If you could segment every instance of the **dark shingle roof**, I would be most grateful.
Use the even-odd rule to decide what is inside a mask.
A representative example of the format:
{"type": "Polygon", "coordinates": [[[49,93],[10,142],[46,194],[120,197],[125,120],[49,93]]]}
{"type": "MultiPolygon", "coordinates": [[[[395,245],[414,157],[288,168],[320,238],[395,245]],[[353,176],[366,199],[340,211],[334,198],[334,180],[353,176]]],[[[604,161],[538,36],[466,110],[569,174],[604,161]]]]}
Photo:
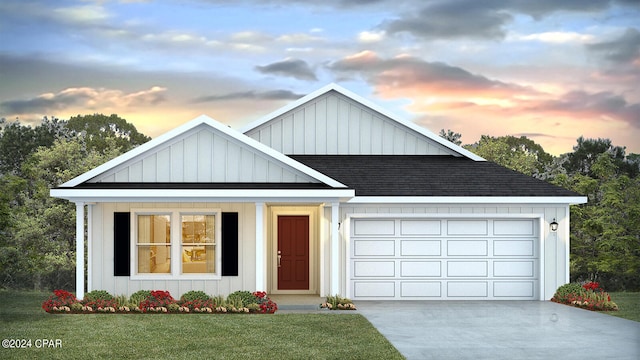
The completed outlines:
{"type": "Polygon", "coordinates": [[[356,190],[356,196],[460,196],[543,197],[569,197],[582,196],[576,193],[506,168],[488,161],[474,161],[465,157],[423,155],[394,156],[390,155],[288,155],[292,158],[356,190]]]}

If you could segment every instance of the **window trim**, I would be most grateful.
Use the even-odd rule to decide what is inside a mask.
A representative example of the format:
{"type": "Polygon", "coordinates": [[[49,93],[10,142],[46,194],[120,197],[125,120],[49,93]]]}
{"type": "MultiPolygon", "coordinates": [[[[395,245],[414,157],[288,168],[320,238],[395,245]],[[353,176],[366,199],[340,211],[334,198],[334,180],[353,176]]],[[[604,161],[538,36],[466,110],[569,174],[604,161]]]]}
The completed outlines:
{"type": "Polygon", "coordinates": [[[130,234],[131,234],[130,249],[130,278],[133,280],[220,280],[222,271],[222,240],[221,224],[222,210],[217,208],[130,208],[131,223],[130,234]],[[182,273],[182,234],[180,230],[182,228],[181,219],[183,215],[214,215],[214,235],[215,269],[213,274],[205,273],[182,273]],[[170,246],[171,260],[170,265],[171,269],[171,273],[138,273],[138,215],[168,215],[170,219],[170,246]]]}

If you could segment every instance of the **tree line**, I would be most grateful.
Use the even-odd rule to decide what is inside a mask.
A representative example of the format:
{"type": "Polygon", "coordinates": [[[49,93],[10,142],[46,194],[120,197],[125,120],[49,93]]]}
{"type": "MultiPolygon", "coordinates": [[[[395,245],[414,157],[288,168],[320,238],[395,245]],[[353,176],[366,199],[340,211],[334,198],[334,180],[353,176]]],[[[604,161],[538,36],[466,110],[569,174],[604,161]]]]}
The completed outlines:
{"type": "MultiPolygon", "coordinates": [[[[65,120],[44,118],[35,128],[0,118],[0,288],[51,290],[55,288],[74,289],[75,283],[75,205],[65,200],[49,197],[49,190],[151,139],[118,115],[81,115],[65,120]]],[[[572,281],[598,281],[609,291],[622,290],[640,290],[640,175],[640,154],[627,154],[624,147],[614,146],[609,139],[592,139],[578,138],[572,152],[556,156],[546,153],[541,146],[528,138],[511,136],[495,137],[483,135],[478,141],[463,147],[482,157],[511,169],[577,192],[588,197],[588,203],[571,207],[570,272],[572,281]]],[[[439,135],[461,146],[461,134],[442,129],[439,135]]]]}
{"type": "Polygon", "coordinates": [[[0,288],[71,289],[75,288],[75,205],[65,200],[50,197],[49,190],[151,139],[147,136],[138,132],[134,126],[116,115],[94,114],[72,117],[68,120],[44,118],[40,124],[34,127],[22,125],[19,121],[10,122],[0,118],[0,288]]]}

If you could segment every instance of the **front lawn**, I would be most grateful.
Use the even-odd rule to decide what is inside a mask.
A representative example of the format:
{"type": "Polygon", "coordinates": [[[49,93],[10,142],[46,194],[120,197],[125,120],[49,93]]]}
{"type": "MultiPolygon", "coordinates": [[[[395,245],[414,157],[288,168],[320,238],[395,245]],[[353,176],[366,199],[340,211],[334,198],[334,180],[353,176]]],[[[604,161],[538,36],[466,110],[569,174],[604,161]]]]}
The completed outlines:
{"type": "Polygon", "coordinates": [[[611,292],[610,295],[612,299],[619,307],[619,311],[615,311],[605,312],[607,314],[623,318],[640,322],[640,292],[611,292]]]}
{"type": "Polygon", "coordinates": [[[41,308],[41,303],[51,294],[35,292],[0,291],[0,339],[23,339],[22,345],[28,346],[26,340],[30,340],[31,347],[18,349],[4,349],[0,349],[0,358],[24,359],[43,358],[59,359],[92,358],[189,358],[243,359],[250,358],[305,359],[332,358],[369,359],[373,358],[402,359],[401,354],[360,314],[287,314],[261,315],[161,314],[47,314],[41,308]],[[61,344],[61,348],[43,348],[43,339],[53,340],[53,344],[61,344]]]}

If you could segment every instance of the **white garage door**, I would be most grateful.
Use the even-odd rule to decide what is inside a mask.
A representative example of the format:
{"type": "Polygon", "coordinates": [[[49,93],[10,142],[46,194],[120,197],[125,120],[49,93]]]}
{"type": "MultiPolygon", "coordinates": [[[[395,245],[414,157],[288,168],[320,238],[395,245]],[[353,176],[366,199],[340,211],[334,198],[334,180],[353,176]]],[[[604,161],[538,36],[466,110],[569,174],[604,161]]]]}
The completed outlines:
{"type": "Polygon", "coordinates": [[[530,300],[539,299],[540,266],[539,261],[539,228],[537,219],[454,219],[352,218],[350,230],[350,296],[355,299],[396,300],[406,299],[499,300],[530,300]]]}

